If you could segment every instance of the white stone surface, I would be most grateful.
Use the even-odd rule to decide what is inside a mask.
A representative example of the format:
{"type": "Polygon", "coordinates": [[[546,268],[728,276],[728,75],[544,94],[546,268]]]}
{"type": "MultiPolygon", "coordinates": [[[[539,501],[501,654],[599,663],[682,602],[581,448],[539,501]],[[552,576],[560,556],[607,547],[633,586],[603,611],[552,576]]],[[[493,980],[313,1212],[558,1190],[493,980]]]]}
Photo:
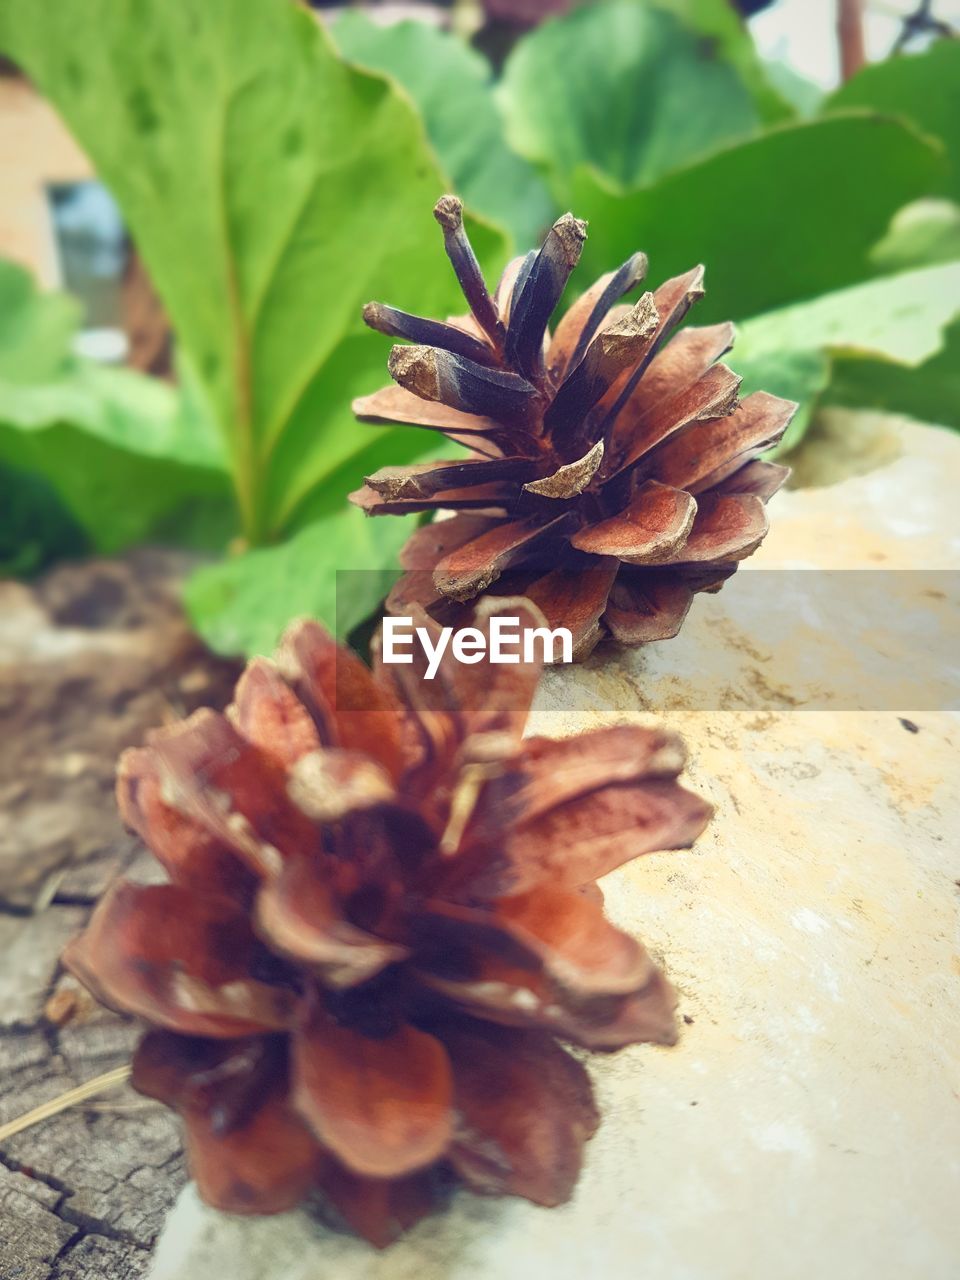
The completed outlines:
{"type": "MultiPolygon", "coordinates": [[[[690,783],[716,803],[716,819],[694,851],[649,856],[607,879],[610,912],[661,956],[681,994],[682,1040],[673,1050],[643,1046],[591,1062],[604,1116],[573,1203],[557,1211],[460,1195],[448,1216],[428,1220],[386,1254],[317,1226],[301,1213],[259,1222],[224,1218],[199,1205],[192,1191],[184,1193],[159,1242],[151,1280],[559,1280],[660,1278],[670,1280],[955,1280],[960,1272],[960,815],[957,715],[929,710],[913,714],[919,732],[907,731],[894,711],[848,711],[803,709],[793,688],[797,662],[765,636],[753,644],[733,610],[736,579],[717,597],[697,601],[681,639],[633,655],[603,654],[583,669],[550,671],[531,729],[560,734],[637,716],[653,702],[667,702],[691,749],[690,783]],[[700,643],[719,653],[716,711],[685,702],[683,673],[700,643]],[[762,709],[746,696],[759,687],[768,695],[762,709]]],[[[887,468],[828,489],[787,493],[775,499],[773,532],[751,566],[958,567],[960,438],[914,426],[905,431],[906,454],[887,468]]],[[[818,632],[818,664],[830,672],[830,629],[818,632]]],[[[905,655],[921,694],[925,652],[905,655]]],[[[936,627],[947,625],[941,600],[926,605],[936,627]]]]}

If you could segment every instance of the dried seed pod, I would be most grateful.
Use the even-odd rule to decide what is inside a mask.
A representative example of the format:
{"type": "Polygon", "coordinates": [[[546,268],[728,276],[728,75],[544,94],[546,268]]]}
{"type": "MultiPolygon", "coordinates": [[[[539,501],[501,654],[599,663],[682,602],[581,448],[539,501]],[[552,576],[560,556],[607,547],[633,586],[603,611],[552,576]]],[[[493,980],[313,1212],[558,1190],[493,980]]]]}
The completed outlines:
{"type": "MultiPolygon", "coordinates": [[[[690,846],[709,819],[709,806],[678,784],[684,749],[671,733],[625,725],[558,741],[521,736],[540,666],[536,663],[467,666],[446,660],[431,683],[413,666],[381,666],[375,675],[312,622],[290,630],[274,660],[250,662],[224,715],[202,710],[122,757],[117,790],[123,818],[164,864],[169,883],[112,887],[65,960],[97,998],[151,1026],[135,1055],[133,1084],[182,1115],[189,1163],[203,1198],[221,1209],[242,1213],[282,1212],[318,1190],[348,1224],[381,1247],[425,1214],[454,1175],[481,1192],[519,1195],[547,1207],[568,1199],[598,1119],[587,1074],[561,1041],[608,1052],[643,1040],[669,1044],[675,1039],[672,990],[640,943],[607,921],[595,879],[644,852],[690,846]]],[[[502,602],[525,625],[542,626],[543,616],[525,599],[502,602]]],[[[477,626],[489,633],[489,612],[478,610],[477,626]]]]}
{"type": "Polygon", "coordinates": [[[386,330],[419,343],[394,348],[389,371],[406,391],[391,386],[354,404],[361,419],[437,429],[483,458],[483,463],[439,462],[378,472],[351,498],[371,516],[444,508],[457,512],[438,542],[415,533],[403,561],[410,572],[391,595],[391,608],[417,602],[448,624],[477,592],[529,595],[554,627],[570,626],[579,657],[607,634],[630,646],[669,637],[678,631],[696,590],[714,589],[758,546],[768,527],[763,505],[785,480],[788,469],[758,458],[781,437],[797,406],[760,391],[739,400],[740,379],[718,360],[734,343],[732,325],[678,328],[703,292],[702,266],[667,281],[628,308],[619,300],[643,280],[648,264],[641,252],[599,280],[569,308],[550,339],[546,327],[580,254],[586,226],[567,213],[553,226],[540,250],[510,264],[491,300],[466,239],[459,200],[446,196],[437,209],[472,315],[437,328],[460,335],[453,340],[424,328],[431,322],[408,318],[386,330]]]}

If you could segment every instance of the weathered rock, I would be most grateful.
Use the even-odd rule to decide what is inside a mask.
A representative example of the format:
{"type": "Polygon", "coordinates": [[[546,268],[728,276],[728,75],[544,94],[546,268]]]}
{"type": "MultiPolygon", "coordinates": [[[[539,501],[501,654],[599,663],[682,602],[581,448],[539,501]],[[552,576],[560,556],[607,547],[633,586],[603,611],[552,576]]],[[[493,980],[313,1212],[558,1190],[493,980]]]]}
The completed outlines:
{"type": "MultiPolygon", "coordinates": [[[[950,621],[942,600],[904,581],[890,611],[914,610],[919,641],[902,656],[910,702],[890,706],[889,671],[860,689],[867,710],[850,710],[849,649],[838,650],[832,620],[806,618],[799,583],[786,621],[774,573],[766,609],[744,609],[751,572],[798,567],[947,569],[957,566],[959,438],[915,426],[906,431],[904,455],[890,466],[827,490],[781,494],[765,548],[718,597],[698,599],[679,639],[636,653],[600,653],[583,669],[553,669],[545,683],[530,731],[558,734],[646,715],[664,705],[691,748],[691,783],[717,805],[716,820],[693,852],[650,856],[607,879],[607,901],[618,922],[642,935],[665,963],[680,993],[684,1035],[675,1049],[641,1047],[590,1062],[605,1116],[573,1203],[556,1211],[459,1195],[447,1217],[430,1219],[385,1254],[323,1229],[302,1212],[260,1221],[225,1218],[199,1205],[191,1188],[183,1194],[158,1243],[151,1280],[472,1280],[680,1277],[686,1280],[807,1280],[814,1274],[853,1280],[950,1280],[960,1272],[960,1100],[960,1002],[957,717],[943,710],[950,692],[927,656],[950,621]],[[809,644],[815,644],[816,681],[801,658],[809,644]],[[706,678],[691,692],[691,677],[700,667],[706,678]]],[[[868,652],[885,650],[887,633],[854,621],[847,635],[868,652]]]]}

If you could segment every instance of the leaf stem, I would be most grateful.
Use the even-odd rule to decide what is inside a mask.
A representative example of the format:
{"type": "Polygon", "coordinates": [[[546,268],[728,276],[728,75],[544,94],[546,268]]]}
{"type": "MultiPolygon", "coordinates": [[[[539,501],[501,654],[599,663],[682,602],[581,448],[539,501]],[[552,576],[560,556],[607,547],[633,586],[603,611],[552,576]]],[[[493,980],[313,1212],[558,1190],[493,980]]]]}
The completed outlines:
{"type": "Polygon", "coordinates": [[[846,82],[864,66],[866,61],[863,22],[863,0],[838,0],[837,23],[842,80],[846,82]]]}

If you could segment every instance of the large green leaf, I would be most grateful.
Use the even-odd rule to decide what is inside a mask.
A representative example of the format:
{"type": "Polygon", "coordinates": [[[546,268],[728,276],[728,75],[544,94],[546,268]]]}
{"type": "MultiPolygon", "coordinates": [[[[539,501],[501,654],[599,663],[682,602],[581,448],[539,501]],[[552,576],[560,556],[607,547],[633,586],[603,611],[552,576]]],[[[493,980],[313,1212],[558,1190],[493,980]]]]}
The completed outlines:
{"type": "Polygon", "coordinates": [[[869,354],[915,367],[942,348],[944,330],[954,319],[960,306],[960,262],[926,267],[881,278],[753,319],[739,327],[735,351],[753,358],[784,350],[800,350],[817,347],[869,354]]]}
{"type": "Polygon", "coordinates": [[[935,43],[924,53],[897,56],[866,67],[831,96],[824,105],[826,112],[864,107],[908,118],[924,131],[942,140],[947,149],[949,167],[935,191],[960,202],[960,41],[943,40],[935,43]]]}
{"type": "Polygon", "coordinates": [[[675,15],[700,36],[715,43],[717,52],[735,68],[752,96],[762,120],[767,124],[781,123],[795,117],[797,113],[790,94],[783,91],[772,68],[760,58],[753,40],[735,5],[728,0],[638,0],[645,4],[653,3],[675,15]]]}
{"type": "Polygon", "coordinates": [[[624,195],[607,187],[585,168],[574,175],[574,211],[590,220],[590,232],[579,271],[587,280],[641,247],[650,255],[652,278],[659,281],[702,261],[707,266],[707,296],[696,308],[696,322],[744,318],[862,281],[877,273],[870,256],[871,246],[883,235],[894,212],[907,202],[925,195],[941,178],[944,164],[941,148],[904,124],[863,113],[786,126],[714,154],[643,189],[624,195]]]}
{"type": "Polygon", "coordinates": [[[81,554],[88,550],[89,542],[82,528],[71,515],[54,488],[43,476],[22,471],[0,460],[0,578],[29,576],[57,560],[81,554]]]}
{"type": "MultiPolygon", "coordinates": [[[[942,351],[960,299],[960,262],[899,273],[751,319],[740,327],[729,362],[744,378],[743,395],[760,388],[798,401],[802,407],[777,451],[786,453],[803,436],[819,398],[830,385],[834,360],[869,367],[882,383],[891,371],[897,384],[925,381],[925,366],[942,351]]],[[[882,407],[873,398],[856,404],[882,407]]],[[[942,405],[939,413],[950,413],[950,405],[942,405]]]]}
{"type": "MultiPolygon", "coordinates": [[[[248,541],[257,542],[279,536],[294,505],[366,442],[344,399],[327,396],[341,360],[350,362],[350,388],[370,391],[384,379],[380,344],[356,345],[362,303],[377,295],[412,309],[441,314],[456,305],[456,283],[445,269],[430,209],[445,185],[413,107],[389,82],[346,66],[309,12],[282,0],[59,0],[54,9],[0,0],[0,46],[25,68],[57,107],[116,197],[172,319],[178,341],[224,435],[248,541]]],[[[496,233],[477,236],[487,257],[502,258],[505,248],[496,233]]]]}
{"type": "Polygon", "coordinates": [[[906,206],[895,216],[887,233],[873,248],[871,256],[878,269],[886,273],[921,266],[960,260],[960,206],[944,199],[925,199],[906,206]]]}
{"type": "Polygon", "coordinates": [[[76,300],[64,294],[39,294],[29,273],[14,263],[0,259],[0,379],[6,384],[29,386],[55,377],[59,374],[67,357],[70,342],[80,322],[82,308],[76,300]]]}
{"type": "MultiPolygon", "coordinates": [[[[152,539],[184,545],[212,548],[221,546],[236,526],[236,515],[226,472],[139,453],[78,428],[67,418],[50,420],[27,429],[4,420],[0,389],[0,460],[34,477],[42,477],[84,533],[91,547],[104,554],[113,554],[131,545],[152,539]]],[[[11,480],[18,490],[24,480],[11,480]]]]}
{"type": "Polygon", "coordinates": [[[101,367],[72,356],[71,344],[81,312],[74,300],[59,294],[39,295],[27,271],[0,260],[0,452],[4,538],[12,542],[15,528],[24,533],[29,511],[37,527],[23,558],[7,551],[5,561],[26,571],[38,566],[52,553],[91,547],[111,553],[163,530],[172,541],[208,543],[214,536],[226,537],[236,525],[218,439],[201,417],[186,415],[182,398],[171,387],[128,370],[101,367]]]}
{"type": "Polygon", "coordinates": [[[517,245],[525,248],[538,240],[555,215],[554,204],[544,183],[531,165],[506,146],[503,123],[492,92],[492,73],[489,63],[460,39],[421,22],[406,21],[390,25],[377,24],[360,10],[345,10],[333,26],[334,40],[347,58],[365,67],[393,75],[410,94],[420,111],[430,139],[454,187],[473,209],[504,225],[511,232],[517,245]]]}
{"type": "Polygon", "coordinates": [[[280,546],[256,549],[198,571],[187,584],[186,603],[193,621],[213,649],[222,655],[271,653],[288,621],[299,616],[322,617],[343,638],[378,606],[395,578],[397,553],[411,531],[410,518],[371,519],[350,506],[315,520],[280,546]]]}
{"type": "Polygon", "coordinates": [[[738,73],[721,54],[718,40],[706,40],[665,10],[633,0],[602,0],[547,23],[518,44],[506,63],[501,92],[510,141],[516,150],[545,168],[560,200],[568,200],[571,176],[578,165],[590,165],[624,188],[647,182],[732,138],[754,132],[759,122],[758,109],[738,73]]]}
{"type": "Polygon", "coordinates": [[[825,396],[827,402],[855,408],[864,407],[904,414],[922,421],[960,429],[960,318],[946,332],[943,348],[917,368],[908,368],[898,364],[868,360],[858,356],[843,356],[835,360],[831,382],[825,396]]]}

